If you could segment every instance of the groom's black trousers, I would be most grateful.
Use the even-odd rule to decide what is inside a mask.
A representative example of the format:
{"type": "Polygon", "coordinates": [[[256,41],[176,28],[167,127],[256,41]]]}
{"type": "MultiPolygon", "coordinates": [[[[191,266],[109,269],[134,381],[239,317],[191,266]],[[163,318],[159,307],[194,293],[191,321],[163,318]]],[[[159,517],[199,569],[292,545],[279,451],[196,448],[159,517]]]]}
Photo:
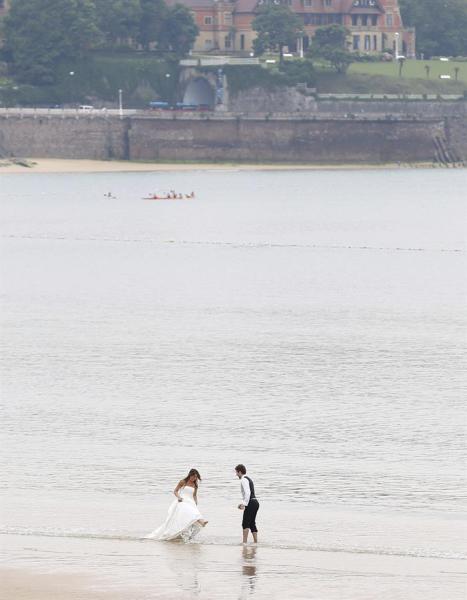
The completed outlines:
{"type": "Polygon", "coordinates": [[[243,515],[242,524],[242,529],[250,529],[251,533],[255,533],[258,531],[256,525],[256,515],[258,511],[259,507],[259,501],[255,498],[251,498],[248,505],[245,507],[243,515]]]}

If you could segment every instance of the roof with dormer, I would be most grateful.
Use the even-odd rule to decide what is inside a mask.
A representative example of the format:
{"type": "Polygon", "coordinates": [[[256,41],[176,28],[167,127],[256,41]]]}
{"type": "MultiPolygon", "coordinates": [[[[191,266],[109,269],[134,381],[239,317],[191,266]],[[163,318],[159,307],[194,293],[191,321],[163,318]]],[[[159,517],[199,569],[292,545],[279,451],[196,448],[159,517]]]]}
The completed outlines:
{"type": "Polygon", "coordinates": [[[380,3],[376,0],[344,0],[347,5],[344,10],[348,13],[354,14],[354,13],[358,14],[362,13],[367,14],[380,14],[384,12],[384,9],[381,8],[380,3]]]}
{"type": "MultiPolygon", "coordinates": [[[[292,11],[300,13],[339,14],[380,14],[385,12],[382,0],[331,0],[330,6],[323,0],[312,0],[312,6],[305,6],[303,0],[292,0],[291,4],[288,4],[292,11]]],[[[210,10],[222,6],[223,10],[231,9],[234,13],[255,13],[264,5],[266,0],[171,0],[166,0],[168,5],[172,6],[178,3],[182,4],[193,10],[204,8],[210,10]]],[[[277,4],[281,4],[281,0],[276,0],[277,4]]]]}
{"type": "Polygon", "coordinates": [[[253,13],[257,11],[261,7],[260,0],[237,0],[233,3],[234,11],[237,13],[241,12],[242,13],[253,13]]]}
{"type": "Polygon", "coordinates": [[[171,7],[177,4],[181,4],[185,6],[190,9],[201,9],[203,8],[212,9],[216,2],[213,0],[166,0],[166,4],[171,7]]]}

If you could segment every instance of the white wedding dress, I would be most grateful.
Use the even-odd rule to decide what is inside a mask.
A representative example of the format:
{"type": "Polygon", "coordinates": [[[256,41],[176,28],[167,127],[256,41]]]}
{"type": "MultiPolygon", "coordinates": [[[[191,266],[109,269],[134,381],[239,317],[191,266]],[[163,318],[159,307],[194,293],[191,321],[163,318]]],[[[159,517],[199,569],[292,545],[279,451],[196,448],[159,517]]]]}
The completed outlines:
{"type": "Polygon", "coordinates": [[[177,499],[170,505],[166,521],[156,530],[146,536],[146,539],[153,539],[161,541],[166,541],[180,539],[187,541],[191,540],[200,530],[202,526],[196,521],[204,519],[203,518],[194,500],[193,494],[195,489],[186,485],[179,491],[179,495],[184,500],[180,503],[177,499]]]}

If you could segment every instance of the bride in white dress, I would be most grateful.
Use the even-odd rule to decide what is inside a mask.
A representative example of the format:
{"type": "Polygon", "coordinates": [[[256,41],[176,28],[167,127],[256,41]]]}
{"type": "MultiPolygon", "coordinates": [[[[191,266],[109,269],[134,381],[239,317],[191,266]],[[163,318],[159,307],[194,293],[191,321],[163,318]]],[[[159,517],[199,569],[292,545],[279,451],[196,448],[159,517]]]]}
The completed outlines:
{"type": "Polygon", "coordinates": [[[166,541],[180,539],[188,541],[194,537],[209,521],[204,520],[197,506],[197,499],[198,481],[202,481],[199,472],[195,469],[191,469],[186,477],[179,482],[173,493],[177,498],[169,507],[167,519],[161,526],[146,537],[148,539],[153,539],[161,541],[166,541]]]}

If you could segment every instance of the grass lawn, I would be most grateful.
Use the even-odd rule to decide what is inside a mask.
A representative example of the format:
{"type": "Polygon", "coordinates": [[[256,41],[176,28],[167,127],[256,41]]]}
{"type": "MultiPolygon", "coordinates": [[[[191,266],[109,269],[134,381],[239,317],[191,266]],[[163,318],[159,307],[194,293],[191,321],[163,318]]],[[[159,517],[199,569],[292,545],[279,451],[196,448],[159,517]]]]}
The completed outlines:
{"type": "Polygon", "coordinates": [[[346,75],[338,74],[323,65],[316,64],[318,91],[322,93],[354,93],[397,94],[463,94],[467,89],[467,62],[457,62],[453,61],[445,62],[437,60],[426,61],[406,60],[404,64],[401,77],[399,77],[399,65],[395,62],[380,62],[370,63],[358,62],[352,63],[346,75]],[[443,80],[438,77],[443,74],[451,75],[451,80],[443,80]],[[426,76],[425,64],[430,67],[430,78],[426,76]],[[455,81],[455,67],[459,67],[458,81],[455,81]]]}
{"type": "MultiPolygon", "coordinates": [[[[405,60],[402,72],[402,79],[422,79],[426,81],[440,81],[444,83],[448,83],[455,82],[455,69],[458,68],[458,81],[467,84],[467,62],[459,62],[453,61],[445,62],[437,60],[405,60]],[[452,80],[440,80],[440,75],[450,75],[452,80]],[[428,79],[425,66],[429,66],[430,71],[428,79]]],[[[349,74],[383,75],[382,76],[399,78],[399,65],[394,61],[389,62],[363,63],[352,63],[349,69],[349,74]]]]}
{"type": "MultiPolygon", "coordinates": [[[[316,60],[313,61],[317,78],[316,87],[320,93],[389,94],[431,94],[460,95],[467,91],[467,62],[455,61],[423,60],[405,60],[402,72],[402,77],[399,77],[399,64],[394,61],[386,62],[355,62],[351,64],[346,75],[336,73],[327,62],[316,60]],[[440,79],[440,75],[451,75],[451,80],[440,79]],[[455,68],[459,69],[457,73],[458,81],[455,80],[455,68]],[[429,66],[429,79],[427,75],[425,66],[429,66]]],[[[272,55],[277,61],[275,65],[267,65],[272,69],[277,69],[278,55],[272,55]]]]}

